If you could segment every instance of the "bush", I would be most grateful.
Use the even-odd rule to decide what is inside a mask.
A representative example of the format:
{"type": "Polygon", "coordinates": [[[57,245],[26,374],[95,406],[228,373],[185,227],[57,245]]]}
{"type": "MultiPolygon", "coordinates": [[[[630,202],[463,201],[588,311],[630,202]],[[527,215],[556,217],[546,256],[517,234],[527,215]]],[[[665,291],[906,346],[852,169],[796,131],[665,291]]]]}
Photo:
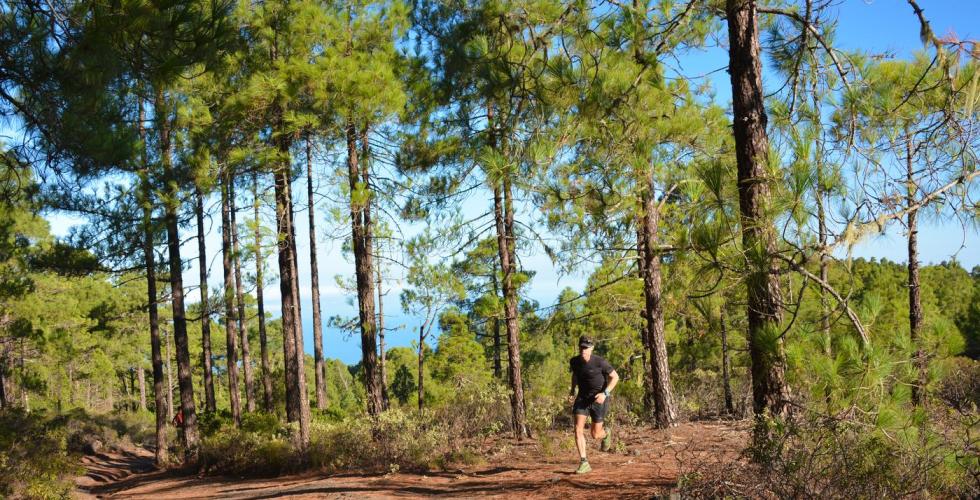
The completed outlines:
{"type": "Polygon", "coordinates": [[[68,434],[68,450],[72,452],[91,454],[97,452],[101,449],[121,449],[130,448],[137,444],[142,445],[155,444],[155,424],[153,415],[149,413],[135,413],[125,412],[91,415],[79,408],[62,415],[68,434]]]}
{"type": "Polygon", "coordinates": [[[243,415],[241,428],[235,428],[230,422],[202,439],[200,451],[201,466],[204,470],[215,473],[246,476],[271,476],[312,468],[333,471],[386,472],[397,470],[425,471],[442,466],[452,459],[468,460],[469,455],[464,447],[452,448],[444,423],[425,415],[422,419],[413,412],[392,409],[373,419],[368,417],[350,418],[337,423],[329,416],[317,416],[311,423],[310,444],[302,450],[294,440],[296,430],[294,426],[283,426],[274,415],[257,414],[243,415]]]}
{"type": "Polygon", "coordinates": [[[223,427],[232,425],[232,417],[230,411],[226,410],[220,410],[216,412],[210,412],[204,411],[197,415],[198,430],[203,438],[213,436],[220,431],[223,427]]]}
{"type": "Polygon", "coordinates": [[[340,423],[316,422],[312,429],[309,450],[310,463],[315,467],[336,471],[353,469],[364,471],[385,472],[395,470],[428,470],[444,462],[448,440],[445,431],[438,425],[431,425],[424,419],[398,408],[383,413],[375,419],[366,418],[350,419],[340,423]]]}
{"type": "Polygon", "coordinates": [[[847,419],[819,417],[808,420],[767,426],[771,440],[764,447],[747,450],[746,457],[734,462],[687,471],[680,481],[678,489],[684,498],[900,498],[930,494],[941,497],[976,497],[980,492],[977,482],[976,455],[969,459],[969,450],[959,449],[954,440],[942,439],[943,433],[921,435],[914,429],[898,433],[888,433],[853,418],[847,419]],[[748,455],[755,455],[756,462],[748,461],[748,455]]]}
{"type": "Polygon", "coordinates": [[[959,357],[950,359],[951,365],[941,382],[937,396],[948,406],[961,413],[976,413],[980,403],[980,362],[969,358],[959,357]]]}
{"type": "Polygon", "coordinates": [[[441,406],[434,411],[433,423],[445,431],[450,446],[454,452],[459,452],[468,440],[475,438],[481,438],[498,432],[509,425],[510,420],[509,407],[509,396],[506,388],[499,384],[480,385],[461,380],[456,383],[454,403],[441,406]]]}
{"type": "Polygon", "coordinates": [[[83,472],[68,451],[69,432],[66,426],[68,419],[64,417],[50,418],[43,412],[29,413],[18,408],[0,411],[0,497],[23,498],[68,498],[73,487],[72,477],[83,472]]]}

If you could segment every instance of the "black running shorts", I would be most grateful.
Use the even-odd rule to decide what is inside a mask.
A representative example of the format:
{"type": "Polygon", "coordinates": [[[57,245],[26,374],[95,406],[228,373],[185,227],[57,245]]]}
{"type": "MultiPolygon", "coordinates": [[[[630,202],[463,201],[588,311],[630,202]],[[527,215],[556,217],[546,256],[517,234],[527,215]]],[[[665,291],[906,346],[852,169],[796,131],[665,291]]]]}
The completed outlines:
{"type": "Polygon", "coordinates": [[[594,423],[598,423],[603,422],[605,416],[608,411],[610,402],[610,398],[608,396],[602,404],[595,402],[594,397],[590,399],[577,398],[573,405],[573,415],[589,415],[594,423]]]}

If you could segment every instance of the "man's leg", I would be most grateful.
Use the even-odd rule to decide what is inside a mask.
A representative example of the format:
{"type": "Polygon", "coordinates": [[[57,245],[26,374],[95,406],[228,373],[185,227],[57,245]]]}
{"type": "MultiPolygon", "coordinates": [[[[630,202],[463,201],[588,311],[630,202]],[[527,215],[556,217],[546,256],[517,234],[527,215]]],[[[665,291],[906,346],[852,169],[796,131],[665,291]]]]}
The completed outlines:
{"type": "Polygon", "coordinates": [[[576,447],[581,460],[586,460],[586,450],[585,423],[588,416],[581,414],[574,414],[575,433],[576,441],[576,447]]]}
{"type": "Polygon", "coordinates": [[[591,428],[591,435],[593,439],[601,440],[606,437],[606,432],[603,427],[603,422],[601,421],[597,422],[593,421],[591,428]]]}
{"type": "Polygon", "coordinates": [[[607,399],[603,404],[593,404],[590,408],[590,414],[592,421],[591,435],[595,439],[601,440],[600,447],[600,451],[609,451],[611,447],[611,436],[608,429],[604,428],[603,422],[608,411],[609,403],[607,399]]]}
{"type": "Polygon", "coordinates": [[[586,456],[585,425],[586,415],[575,413],[574,416],[576,440],[576,447],[579,453],[580,459],[580,464],[575,472],[579,474],[587,473],[591,471],[591,467],[587,460],[586,456]]]}

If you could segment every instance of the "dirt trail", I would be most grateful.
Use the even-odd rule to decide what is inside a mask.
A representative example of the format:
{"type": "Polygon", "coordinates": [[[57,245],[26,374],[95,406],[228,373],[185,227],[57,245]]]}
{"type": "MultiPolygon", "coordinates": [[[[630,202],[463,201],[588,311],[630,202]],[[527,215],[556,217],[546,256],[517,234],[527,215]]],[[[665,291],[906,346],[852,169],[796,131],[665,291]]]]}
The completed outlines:
{"type": "Polygon", "coordinates": [[[540,439],[520,442],[502,439],[486,444],[482,455],[487,462],[477,466],[464,466],[456,470],[423,474],[396,473],[381,475],[339,474],[327,475],[312,473],[265,479],[184,476],[170,471],[145,472],[153,457],[148,453],[91,457],[85,465],[89,473],[78,480],[78,496],[84,498],[234,498],[238,499],[293,498],[412,498],[436,496],[469,498],[478,497],[575,498],[588,491],[590,498],[649,498],[668,493],[682,473],[704,465],[736,458],[748,437],[748,424],[742,423],[713,423],[686,423],[665,431],[621,427],[614,435],[619,443],[611,453],[590,452],[591,474],[577,475],[572,472],[577,464],[570,433],[553,433],[540,439]]]}

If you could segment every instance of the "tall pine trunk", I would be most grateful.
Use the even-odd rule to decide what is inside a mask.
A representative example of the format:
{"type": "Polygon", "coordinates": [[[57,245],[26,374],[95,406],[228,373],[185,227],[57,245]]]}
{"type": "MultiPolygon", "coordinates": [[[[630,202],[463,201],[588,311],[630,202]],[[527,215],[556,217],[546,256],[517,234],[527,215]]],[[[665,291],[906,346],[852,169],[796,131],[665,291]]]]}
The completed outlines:
{"type": "Polygon", "coordinates": [[[425,324],[420,326],[419,333],[418,362],[418,382],[417,386],[418,404],[418,408],[420,416],[424,409],[424,348],[425,328],[425,324]]]}
{"type": "Polygon", "coordinates": [[[923,314],[920,293],[920,282],[919,273],[917,211],[914,207],[916,200],[916,186],[914,177],[913,150],[912,137],[906,129],[906,189],[906,203],[910,210],[907,216],[908,236],[908,264],[909,310],[910,339],[914,352],[912,362],[916,375],[916,379],[912,385],[911,398],[914,406],[922,406],[925,402],[925,387],[927,379],[925,353],[921,345],[922,318],[923,314]]]}
{"type": "Polygon", "coordinates": [[[273,390],[268,347],[264,305],[264,265],[262,249],[261,227],[259,213],[259,202],[257,174],[253,172],[252,183],[255,251],[257,319],[259,333],[264,409],[270,413],[273,409],[273,390]]]}
{"type": "Polygon", "coordinates": [[[721,338],[722,358],[722,373],[725,408],[728,415],[734,415],[733,397],[731,385],[731,376],[730,353],[728,341],[726,306],[723,301],[719,311],[719,322],[721,338]]]}
{"type": "Polygon", "coordinates": [[[652,381],[652,393],[654,401],[654,424],[656,428],[666,428],[675,424],[676,412],[667,354],[665,338],[661,282],[661,257],[657,250],[660,218],[659,205],[655,197],[652,177],[647,177],[646,188],[643,192],[643,235],[644,239],[643,250],[643,273],[647,343],[649,352],[652,381]]]}
{"type": "Polygon", "coordinates": [[[143,411],[147,411],[146,398],[145,377],[144,370],[140,365],[137,369],[137,378],[139,386],[139,410],[143,411]]]}
{"type": "MultiPolygon", "coordinates": [[[[530,430],[526,423],[526,416],[521,369],[519,338],[519,323],[516,286],[513,281],[516,270],[515,241],[513,230],[513,211],[511,187],[509,173],[504,173],[503,177],[494,186],[494,215],[500,268],[502,272],[502,291],[504,303],[505,324],[508,344],[508,378],[511,391],[512,430],[519,441],[530,434],[530,430]]],[[[488,147],[497,148],[493,105],[487,105],[488,130],[488,147]]]]}
{"type": "Polygon", "coordinates": [[[361,336],[362,363],[366,390],[367,408],[369,415],[377,415],[383,410],[383,403],[378,373],[374,295],[373,285],[372,236],[369,185],[365,180],[370,180],[366,165],[360,165],[358,160],[357,133],[353,120],[348,118],[346,132],[348,158],[347,162],[351,195],[350,204],[350,212],[352,223],[352,238],[355,266],[361,336]]]}
{"type": "MultiPolygon", "coordinates": [[[[385,336],[384,309],[383,304],[383,286],[381,266],[379,264],[376,268],[377,281],[376,284],[377,290],[378,312],[377,318],[378,328],[380,367],[380,378],[383,410],[387,410],[390,404],[388,390],[387,363],[385,336]]],[[[377,244],[375,243],[376,254],[380,255],[377,244]]]]}
{"type": "Polygon", "coordinates": [[[300,430],[300,442],[305,446],[309,441],[309,407],[305,380],[304,359],[297,273],[295,228],[291,187],[291,169],[290,140],[284,133],[285,127],[281,115],[277,129],[283,133],[277,139],[280,157],[274,174],[276,209],[278,253],[278,261],[280,273],[280,289],[282,306],[283,343],[286,379],[286,404],[287,422],[298,422],[300,430]]]}
{"type": "Polygon", "coordinates": [[[317,256],[316,252],[315,209],[312,166],[312,148],[310,135],[308,133],[305,138],[305,150],[307,166],[307,184],[310,256],[312,296],[313,327],[314,339],[315,387],[317,409],[324,410],[327,405],[325,364],[323,354],[323,339],[317,256]]]}
{"type": "Polygon", "coordinates": [[[519,341],[519,328],[516,287],[514,283],[514,275],[516,271],[513,225],[513,209],[511,200],[509,180],[505,178],[499,187],[494,189],[494,212],[498,243],[498,254],[503,272],[502,286],[508,345],[508,377],[511,390],[512,430],[519,440],[530,436],[530,430],[527,425],[522,380],[519,341]]]}
{"type": "Polygon", "coordinates": [[[782,299],[773,259],[776,248],[775,228],[767,213],[770,202],[770,180],[766,169],[769,150],[761,75],[761,64],[756,7],[753,0],[727,0],[726,8],[730,49],[729,71],[732,85],[733,107],[733,128],[736,150],[738,187],[743,249],[749,269],[747,288],[748,345],[751,362],[753,408],[757,416],[765,415],[782,416],[788,412],[789,391],[785,379],[785,357],[779,327],[782,317],[781,307],[782,299]]]}
{"type": "Polygon", "coordinates": [[[241,408],[238,378],[238,337],[235,305],[234,304],[234,274],[232,252],[232,245],[229,186],[232,181],[230,173],[225,171],[221,184],[222,242],[223,293],[225,313],[224,317],[226,337],[226,358],[229,393],[229,400],[232,417],[236,425],[241,425],[241,408]]]}
{"type": "Polygon", "coordinates": [[[246,411],[254,412],[256,407],[255,403],[254,380],[250,352],[250,344],[248,336],[248,325],[245,306],[241,268],[240,248],[238,235],[236,198],[233,181],[229,183],[230,225],[232,236],[232,249],[235,283],[235,294],[237,306],[237,324],[240,340],[240,348],[243,374],[245,383],[246,411]]]}
{"type": "MultiPolygon", "coordinates": [[[[648,328],[649,321],[644,294],[644,306],[640,312],[642,323],[639,334],[643,348],[642,356],[644,373],[643,383],[644,387],[644,395],[643,400],[644,412],[651,420],[655,420],[656,410],[656,400],[654,396],[654,371],[651,361],[651,350],[649,341],[648,328]]],[[[642,215],[637,225],[637,258],[638,276],[643,282],[645,291],[646,267],[646,227],[642,215]]],[[[644,202],[641,196],[640,203],[644,202]]]]}
{"type": "Polygon", "coordinates": [[[202,364],[206,411],[216,412],[216,404],[213,379],[212,354],[210,333],[211,313],[209,300],[208,277],[208,263],[206,251],[204,223],[204,197],[199,187],[196,190],[196,205],[195,209],[197,228],[199,271],[199,287],[201,299],[202,364]]]}
{"type": "MultiPolygon", "coordinates": [[[[494,378],[499,380],[502,376],[502,361],[501,338],[501,331],[500,310],[494,311],[493,324],[493,346],[494,350],[493,357],[493,362],[494,378]]],[[[499,286],[497,276],[497,263],[495,262],[491,271],[491,279],[494,297],[500,297],[499,286]]]]}
{"type": "Polygon", "coordinates": [[[174,416],[173,395],[173,391],[172,352],[172,343],[171,336],[165,333],[164,331],[163,336],[165,340],[166,356],[167,388],[166,396],[167,416],[167,422],[173,421],[174,416]]]}
{"type": "Polygon", "coordinates": [[[152,218],[152,188],[150,182],[147,149],[147,136],[145,126],[145,108],[141,98],[138,107],[138,131],[142,144],[141,149],[140,195],[143,214],[143,254],[147,283],[147,302],[150,334],[152,371],[155,406],[155,462],[157,466],[162,466],[168,461],[166,432],[168,420],[163,411],[167,402],[164,389],[163,364],[161,338],[159,325],[158,296],[156,277],[154,230],[152,218]]]}
{"type": "Polygon", "coordinates": [[[165,216],[168,239],[169,264],[173,318],[173,334],[178,373],[178,383],[180,391],[181,408],[183,412],[183,437],[186,459],[191,462],[196,461],[198,443],[196,413],[185,309],[180,248],[181,243],[178,228],[178,214],[179,202],[178,180],[172,164],[171,122],[162,91],[158,88],[155,103],[155,115],[158,121],[158,129],[160,141],[160,157],[164,174],[171,185],[165,205],[165,216]]]}
{"type": "Polygon", "coordinates": [[[6,372],[7,368],[6,355],[0,358],[0,409],[6,408],[8,404],[6,386],[6,372]]]}
{"type": "MultiPolygon", "coordinates": [[[[129,372],[129,386],[126,390],[127,400],[131,401],[128,406],[132,409],[130,410],[135,412],[138,408],[138,404],[136,400],[136,382],[135,378],[136,376],[135,372],[137,368],[135,367],[130,367],[129,372]]],[[[124,380],[124,387],[126,382],[124,380]]]]}

